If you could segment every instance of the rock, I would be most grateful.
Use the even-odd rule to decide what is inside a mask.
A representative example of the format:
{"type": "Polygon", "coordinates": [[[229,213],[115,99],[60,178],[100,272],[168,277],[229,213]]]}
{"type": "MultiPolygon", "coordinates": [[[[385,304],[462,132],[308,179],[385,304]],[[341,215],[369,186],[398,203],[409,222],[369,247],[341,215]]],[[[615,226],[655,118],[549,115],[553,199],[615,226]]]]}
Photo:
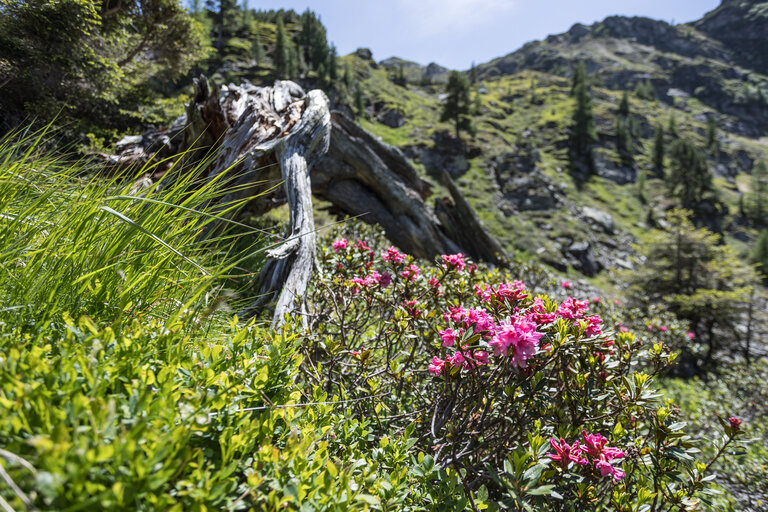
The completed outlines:
{"type": "Polygon", "coordinates": [[[612,181],[620,185],[635,182],[637,178],[637,171],[632,167],[622,166],[608,159],[606,153],[601,151],[594,152],[595,173],[599,176],[612,181]]]}
{"type": "Polygon", "coordinates": [[[367,48],[359,48],[355,51],[355,55],[360,58],[364,60],[371,61],[373,61],[373,55],[371,50],[367,48]]]}
{"type": "Polygon", "coordinates": [[[140,146],[143,141],[143,135],[127,135],[115,143],[115,152],[121,152],[127,149],[132,146],[140,146]]]}
{"type": "Polygon", "coordinates": [[[392,128],[399,128],[405,124],[405,118],[404,114],[400,111],[396,109],[385,109],[380,112],[377,116],[377,120],[383,124],[392,128]]]}
{"type": "Polygon", "coordinates": [[[594,277],[601,269],[601,268],[596,259],[591,246],[588,242],[574,242],[567,248],[567,253],[576,260],[572,263],[574,267],[588,277],[594,277]]]}
{"type": "Polygon", "coordinates": [[[582,216],[588,221],[602,228],[605,233],[609,234],[613,234],[615,229],[614,221],[611,215],[595,208],[589,207],[582,207],[582,216]]]}

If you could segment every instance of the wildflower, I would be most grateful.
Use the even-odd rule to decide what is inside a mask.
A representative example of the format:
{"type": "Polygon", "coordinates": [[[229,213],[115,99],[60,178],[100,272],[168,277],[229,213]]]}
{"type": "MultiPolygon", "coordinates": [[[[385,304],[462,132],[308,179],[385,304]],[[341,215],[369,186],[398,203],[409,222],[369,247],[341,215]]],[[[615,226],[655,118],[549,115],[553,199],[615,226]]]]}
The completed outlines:
{"type": "Polygon", "coordinates": [[[550,443],[556,453],[549,453],[548,456],[552,461],[559,462],[565,469],[572,462],[580,465],[584,465],[588,464],[588,460],[581,456],[582,451],[577,440],[573,445],[568,445],[563,438],[560,437],[559,444],[555,438],[551,438],[550,443]]]}
{"type": "Polygon", "coordinates": [[[599,316],[595,315],[596,316],[589,317],[585,319],[587,321],[587,325],[585,329],[585,334],[588,336],[597,336],[602,334],[601,326],[602,322],[599,316]]]}
{"type": "Polygon", "coordinates": [[[580,301],[569,297],[558,307],[557,314],[563,318],[572,320],[582,318],[588,307],[588,301],[580,301]]]}
{"type": "Polygon", "coordinates": [[[496,333],[489,345],[493,347],[496,356],[506,356],[511,346],[514,350],[512,356],[512,364],[520,368],[526,367],[525,361],[534,355],[538,347],[539,341],[543,334],[536,331],[537,324],[525,317],[516,317],[512,320],[503,322],[499,325],[496,333]]]}
{"type": "Polygon", "coordinates": [[[417,308],[418,302],[415,298],[414,300],[408,301],[404,303],[404,308],[408,311],[409,315],[415,318],[421,315],[421,310],[417,308]]]}
{"type": "Polygon", "coordinates": [[[563,281],[561,284],[562,287],[567,290],[571,288],[572,286],[572,284],[568,281],[563,281]]]}
{"type": "Polygon", "coordinates": [[[553,312],[549,313],[547,311],[544,303],[540,297],[536,297],[530,309],[529,317],[533,317],[538,325],[542,325],[554,322],[557,314],[553,312]]]}
{"type": "Polygon", "coordinates": [[[356,242],[356,246],[362,251],[371,251],[371,249],[364,240],[357,240],[356,242]]]}
{"type": "Polygon", "coordinates": [[[446,362],[442,360],[436,356],[434,356],[431,363],[428,366],[428,371],[435,376],[439,376],[443,371],[446,362]]]}
{"type": "Polygon", "coordinates": [[[602,477],[611,476],[615,483],[619,481],[626,475],[623,471],[613,466],[609,463],[604,455],[601,455],[595,466],[600,472],[602,477]]]}
{"type": "Polygon", "coordinates": [[[592,303],[597,304],[601,303],[601,297],[597,296],[592,299],[592,303]]]}
{"type": "Polygon", "coordinates": [[[450,328],[438,331],[441,337],[443,347],[451,347],[454,345],[456,338],[456,333],[450,328]]]}
{"type": "Polygon", "coordinates": [[[492,299],[502,302],[506,300],[520,300],[529,296],[525,291],[525,285],[520,281],[513,281],[512,283],[504,282],[499,284],[495,290],[492,286],[483,286],[475,285],[475,294],[480,297],[482,302],[488,302],[492,299]]]}
{"type": "Polygon", "coordinates": [[[489,356],[488,352],[484,351],[476,351],[474,354],[474,359],[478,365],[487,365],[489,362],[489,356]]]}
{"type": "Polygon", "coordinates": [[[446,357],[445,362],[451,366],[451,367],[460,368],[466,365],[466,360],[461,352],[457,351],[453,355],[446,357]]]}
{"type": "Polygon", "coordinates": [[[391,274],[387,272],[383,272],[383,273],[378,275],[377,277],[377,281],[379,285],[383,288],[387,287],[391,284],[392,280],[391,274]]]}
{"type": "Polygon", "coordinates": [[[668,328],[664,325],[661,325],[659,328],[660,331],[663,332],[667,332],[668,328]]]}
{"type": "Polygon", "coordinates": [[[386,252],[382,254],[382,260],[386,262],[391,262],[396,264],[400,264],[404,262],[406,258],[404,254],[398,251],[394,246],[390,246],[386,251],[386,252]]]}
{"type": "Polygon", "coordinates": [[[444,267],[446,267],[449,269],[455,269],[460,272],[464,269],[466,265],[464,260],[465,256],[462,252],[457,254],[449,255],[442,255],[441,258],[445,263],[444,267]]]}
{"type": "Polygon", "coordinates": [[[594,434],[590,433],[583,429],[582,434],[584,440],[583,451],[593,458],[597,458],[603,456],[609,461],[618,458],[623,458],[624,454],[620,449],[606,446],[608,441],[605,437],[598,433],[594,434]]]}
{"type": "Polygon", "coordinates": [[[341,250],[345,250],[348,246],[348,242],[347,239],[343,238],[334,242],[333,242],[332,246],[337,253],[341,251],[341,250]]]}
{"type": "Polygon", "coordinates": [[[400,275],[407,281],[415,281],[419,277],[420,273],[420,269],[414,264],[410,264],[400,275]]]}
{"type": "Polygon", "coordinates": [[[351,355],[356,356],[360,356],[362,352],[359,350],[351,350],[350,353],[351,355]]]}
{"type": "Polygon", "coordinates": [[[689,332],[691,331],[687,332],[687,337],[692,340],[695,339],[696,336],[694,332],[689,332]]]}
{"type": "Polygon", "coordinates": [[[735,431],[739,431],[742,420],[739,419],[735,417],[730,417],[728,420],[732,429],[735,431]]]}
{"type": "Polygon", "coordinates": [[[496,326],[493,318],[482,309],[470,309],[465,312],[464,324],[467,329],[474,324],[475,332],[481,333],[485,333],[485,336],[490,337],[495,330],[496,326]]]}

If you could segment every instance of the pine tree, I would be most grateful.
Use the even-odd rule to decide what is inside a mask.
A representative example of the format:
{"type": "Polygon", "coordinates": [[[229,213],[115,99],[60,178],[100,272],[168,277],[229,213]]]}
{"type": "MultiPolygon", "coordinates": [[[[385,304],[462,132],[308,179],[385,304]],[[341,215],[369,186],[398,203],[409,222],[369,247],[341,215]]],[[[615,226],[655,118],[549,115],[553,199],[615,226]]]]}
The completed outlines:
{"type": "Polygon", "coordinates": [[[674,113],[675,112],[671,113],[669,118],[667,131],[669,135],[673,137],[677,137],[678,135],[676,118],[674,113]]]}
{"type": "Polygon", "coordinates": [[[763,279],[764,281],[768,282],[768,229],[763,229],[760,233],[755,246],[751,254],[751,260],[757,267],[758,271],[762,273],[763,279]]]}
{"type": "Polygon", "coordinates": [[[711,152],[715,153],[717,150],[717,123],[715,119],[714,114],[707,116],[707,147],[711,152]]]}
{"type": "Polygon", "coordinates": [[[351,66],[350,66],[349,62],[345,62],[344,68],[343,81],[345,86],[348,90],[351,88],[353,79],[352,76],[351,66]]]}
{"type": "Polygon", "coordinates": [[[627,91],[625,90],[622,95],[619,106],[618,110],[618,114],[624,118],[628,118],[630,114],[630,107],[628,95],[627,91]]]}
{"type": "Polygon", "coordinates": [[[571,96],[575,96],[577,87],[582,84],[588,86],[587,81],[587,73],[585,64],[583,62],[579,62],[575,67],[571,90],[571,96]]]}
{"type": "Polygon", "coordinates": [[[768,220],[766,217],[768,214],[768,207],[766,195],[768,195],[768,164],[765,160],[761,159],[755,163],[752,172],[752,177],[751,192],[753,208],[752,213],[755,222],[761,225],[765,225],[768,220]]]}
{"type": "Polygon", "coordinates": [[[752,287],[756,280],[756,275],[750,267],[741,264],[736,254],[729,246],[721,244],[719,236],[704,229],[695,229],[690,220],[690,212],[683,210],[672,210],[667,214],[668,230],[651,234],[641,249],[646,263],[629,276],[629,294],[635,302],[644,307],[654,304],[662,305],[690,324],[698,339],[709,344],[704,363],[711,362],[716,352],[726,341],[735,344],[738,340],[734,339],[735,327],[742,319],[742,314],[749,306],[752,287]],[[723,337],[717,330],[729,334],[723,337]]]}
{"type": "Polygon", "coordinates": [[[328,56],[328,72],[329,80],[332,85],[338,81],[338,62],[337,51],[335,45],[331,45],[328,56]]]}
{"type": "Polygon", "coordinates": [[[583,63],[579,63],[576,68],[572,93],[576,101],[576,105],[572,119],[570,140],[571,152],[571,163],[574,170],[585,166],[587,171],[591,173],[594,167],[592,151],[592,145],[598,141],[595,120],[592,108],[592,101],[587,82],[586,69],[583,63]]]}
{"type": "Polygon", "coordinates": [[[664,129],[661,124],[657,124],[655,131],[652,149],[652,159],[655,171],[658,176],[664,176],[665,141],[664,134],[664,129]]]}
{"type": "Polygon", "coordinates": [[[278,16],[276,24],[276,42],[273,55],[273,62],[275,69],[277,75],[282,78],[286,78],[289,71],[289,66],[290,54],[282,16],[278,16]]]}
{"type": "Polygon", "coordinates": [[[477,73],[475,65],[475,64],[474,60],[471,65],[471,67],[469,71],[469,81],[471,85],[474,85],[477,81],[477,73]]]}
{"type": "Polygon", "coordinates": [[[694,209],[703,202],[707,194],[714,192],[713,177],[703,153],[690,141],[686,139],[676,140],[670,149],[670,164],[667,184],[670,194],[678,198],[682,207],[686,209],[694,209]]]}
{"type": "Polygon", "coordinates": [[[355,99],[356,108],[356,112],[358,119],[365,117],[365,100],[362,87],[360,83],[358,83],[356,88],[355,99]]]}
{"type": "Polygon", "coordinates": [[[637,183],[638,197],[641,203],[647,203],[646,190],[645,191],[646,185],[646,173],[641,171],[638,176],[637,183]]]}
{"type": "Polygon", "coordinates": [[[652,101],[656,99],[656,95],[653,86],[649,80],[644,80],[643,82],[638,82],[635,88],[635,94],[638,98],[649,101],[652,101]]]}
{"type": "Polygon", "coordinates": [[[219,50],[223,49],[229,39],[237,32],[240,27],[239,17],[240,17],[239,7],[236,0],[219,0],[219,9],[217,19],[218,24],[217,47],[219,50]]]}
{"type": "Polygon", "coordinates": [[[253,34],[251,44],[252,49],[251,54],[257,66],[261,64],[264,58],[264,51],[259,31],[259,25],[256,21],[253,34]]]}
{"type": "Polygon", "coordinates": [[[472,104],[470,96],[470,90],[469,83],[466,76],[456,71],[452,71],[449,76],[446,88],[447,97],[442,109],[441,118],[441,122],[452,121],[455,127],[456,137],[458,139],[462,130],[473,134],[474,129],[472,123],[472,104]]]}

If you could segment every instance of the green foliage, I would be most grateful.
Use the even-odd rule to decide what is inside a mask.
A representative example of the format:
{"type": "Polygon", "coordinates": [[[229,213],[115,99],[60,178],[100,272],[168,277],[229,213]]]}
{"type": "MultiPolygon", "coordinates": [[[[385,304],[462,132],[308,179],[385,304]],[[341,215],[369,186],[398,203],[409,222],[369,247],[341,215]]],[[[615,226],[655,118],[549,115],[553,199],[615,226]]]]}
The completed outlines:
{"type": "Polygon", "coordinates": [[[618,109],[618,116],[625,117],[623,118],[628,118],[630,114],[630,110],[629,97],[626,89],[622,94],[618,109]]]}
{"type": "Polygon", "coordinates": [[[283,22],[282,17],[278,17],[276,27],[276,42],[272,58],[273,64],[278,75],[283,78],[289,78],[291,53],[290,42],[287,38],[285,30],[285,26],[283,22]]]}
{"type": "Polygon", "coordinates": [[[732,351],[738,349],[741,337],[735,328],[751,302],[751,291],[756,282],[753,270],[740,262],[731,247],[719,244],[719,237],[705,229],[694,227],[689,218],[690,211],[674,210],[667,214],[669,231],[651,235],[642,246],[637,247],[646,261],[638,270],[627,276],[631,295],[636,303],[646,307],[652,304],[662,304],[670,311],[689,322],[697,340],[708,343],[703,363],[711,364],[717,351],[725,348],[732,351]]]}
{"type": "Polygon", "coordinates": [[[258,23],[253,33],[251,44],[251,55],[255,62],[258,67],[264,60],[265,55],[263,46],[259,32],[258,23]]]}
{"type": "Polygon", "coordinates": [[[649,101],[653,101],[656,99],[656,95],[655,90],[650,80],[645,80],[637,83],[634,93],[640,99],[649,101]]]}
{"type": "Polygon", "coordinates": [[[570,139],[571,157],[571,165],[578,175],[583,176],[592,172],[594,167],[592,147],[598,140],[591,96],[584,63],[580,62],[576,67],[572,88],[572,95],[575,99],[576,103],[572,119],[570,139]]]}
{"type": "Polygon", "coordinates": [[[712,153],[716,153],[718,149],[717,131],[718,129],[717,122],[714,115],[707,116],[706,148],[712,153]]]}
{"type": "Polygon", "coordinates": [[[356,109],[355,112],[358,119],[364,118],[366,114],[365,109],[365,99],[362,86],[359,83],[355,90],[355,105],[356,109]]]}
{"type": "Polygon", "coordinates": [[[202,28],[177,0],[162,0],[155,2],[124,1],[112,4],[86,0],[23,2],[6,0],[0,6],[0,52],[8,68],[1,71],[0,82],[3,86],[0,108],[5,114],[6,130],[28,116],[48,121],[58,114],[63,124],[71,120],[92,123],[101,128],[125,128],[137,122],[132,116],[138,105],[149,102],[154,96],[152,84],[161,81],[172,80],[188,70],[195,61],[205,55],[202,28]]]}
{"type": "Polygon", "coordinates": [[[634,148],[633,139],[629,125],[629,121],[624,117],[617,117],[616,122],[616,144],[618,154],[623,165],[631,166],[634,160],[633,155],[634,148]]]}
{"type": "Polygon", "coordinates": [[[470,91],[469,82],[466,76],[456,71],[452,71],[448,79],[445,90],[447,97],[443,105],[440,118],[442,122],[451,121],[454,125],[455,129],[456,139],[460,138],[460,132],[465,131],[471,134],[474,133],[474,127],[472,122],[473,108],[473,104],[470,97],[470,91]]]}
{"type": "Polygon", "coordinates": [[[752,170],[751,187],[750,193],[748,197],[749,208],[747,215],[752,218],[755,223],[759,225],[765,225],[768,221],[768,164],[764,159],[760,159],[754,165],[752,170]]]}
{"type": "Polygon", "coordinates": [[[664,176],[665,144],[665,135],[663,126],[658,123],[655,129],[653,143],[651,151],[651,156],[655,173],[659,176],[664,176]]]}
{"type": "Polygon", "coordinates": [[[751,261],[756,264],[758,269],[762,273],[764,281],[768,281],[768,229],[763,229],[759,235],[754,248],[751,254],[751,261]]]}
{"type": "Polygon", "coordinates": [[[667,175],[666,182],[670,195],[677,198],[684,209],[697,209],[702,202],[713,199],[715,192],[712,174],[708,166],[705,155],[688,139],[681,139],[674,142],[670,149],[670,163],[667,175]]]}

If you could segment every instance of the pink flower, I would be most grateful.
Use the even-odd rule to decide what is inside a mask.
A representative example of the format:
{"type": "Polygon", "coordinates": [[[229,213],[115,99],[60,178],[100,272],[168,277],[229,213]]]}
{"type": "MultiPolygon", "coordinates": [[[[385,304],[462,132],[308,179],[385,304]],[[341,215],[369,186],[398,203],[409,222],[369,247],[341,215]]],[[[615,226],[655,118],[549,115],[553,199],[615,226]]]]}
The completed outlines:
{"type": "Polygon", "coordinates": [[[450,308],[450,313],[444,313],[443,317],[446,322],[451,322],[458,323],[462,321],[466,316],[466,311],[459,306],[450,308]]]}
{"type": "Polygon", "coordinates": [[[391,284],[392,280],[391,274],[388,272],[383,272],[382,274],[378,275],[377,279],[378,283],[382,288],[386,288],[387,287],[391,284]]]}
{"type": "Polygon", "coordinates": [[[592,299],[592,303],[597,304],[601,303],[601,297],[597,296],[599,297],[595,297],[592,299]]]}
{"type": "Polygon", "coordinates": [[[572,320],[582,318],[588,307],[588,301],[580,301],[569,297],[558,307],[557,314],[563,318],[572,320]]]}
{"type": "Polygon", "coordinates": [[[347,239],[343,238],[334,242],[333,242],[332,246],[337,253],[341,251],[346,249],[348,245],[348,243],[347,239]]]}
{"type": "Polygon", "coordinates": [[[660,331],[663,332],[667,332],[668,328],[666,326],[662,325],[659,328],[660,331]]]}
{"type": "Polygon", "coordinates": [[[615,483],[619,481],[626,475],[623,471],[613,466],[607,461],[605,456],[601,455],[599,460],[596,462],[595,466],[600,472],[602,477],[611,476],[615,483]]]}
{"type": "Polygon", "coordinates": [[[457,351],[452,355],[445,358],[445,363],[450,364],[451,367],[460,368],[466,365],[466,360],[461,352],[457,351]]]}
{"type": "Polygon", "coordinates": [[[371,251],[371,249],[364,240],[358,240],[357,239],[356,244],[359,249],[363,251],[371,251]]]}
{"type": "Polygon", "coordinates": [[[474,359],[478,365],[487,365],[489,362],[489,356],[488,352],[484,351],[476,351],[474,354],[474,359]]]}
{"type": "Polygon", "coordinates": [[[442,255],[441,258],[445,263],[444,267],[446,267],[449,269],[455,269],[460,272],[464,269],[466,265],[464,260],[465,256],[462,252],[457,254],[449,255],[442,255]]]}
{"type": "Polygon", "coordinates": [[[441,337],[442,341],[442,346],[448,348],[446,347],[451,347],[454,345],[456,338],[456,333],[454,333],[453,329],[449,328],[447,329],[438,331],[441,337]]]}
{"type": "Polygon", "coordinates": [[[496,327],[493,317],[492,317],[482,309],[470,309],[465,311],[464,326],[468,328],[473,325],[476,333],[484,333],[484,336],[491,337],[496,327]]]}
{"type": "Polygon", "coordinates": [[[587,321],[587,325],[585,329],[585,334],[588,336],[597,336],[602,334],[601,326],[602,320],[596,314],[595,316],[589,317],[585,319],[587,321]]]}
{"type": "Polygon", "coordinates": [[[593,458],[597,458],[603,456],[609,461],[615,459],[624,457],[624,453],[620,449],[613,447],[606,447],[607,439],[599,433],[593,434],[583,430],[582,435],[584,440],[583,451],[593,458]]]}
{"type": "Polygon", "coordinates": [[[494,299],[499,302],[503,302],[506,300],[520,300],[530,296],[525,291],[525,285],[520,281],[513,281],[512,283],[504,282],[499,284],[495,290],[492,286],[483,285],[481,288],[479,285],[475,285],[475,294],[480,297],[482,302],[488,302],[494,299]]]}
{"type": "Polygon", "coordinates": [[[415,298],[414,300],[408,301],[404,303],[404,308],[408,311],[409,315],[415,318],[421,315],[421,310],[417,308],[418,302],[415,298]]]}
{"type": "Polygon", "coordinates": [[[540,297],[536,297],[529,311],[528,317],[533,317],[537,324],[542,325],[554,322],[556,318],[556,312],[546,312],[546,308],[544,303],[540,297]]]}
{"type": "Polygon", "coordinates": [[[441,284],[438,279],[433,277],[428,280],[428,284],[429,284],[431,288],[436,290],[440,288],[441,284]]]}
{"type": "Polygon", "coordinates": [[[562,287],[567,290],[568,288],[569,290],[572,286],[572,285],[569,281],[563,281],[561,284],[562,287]]]}
{"type": "Polygon", "coordinates": [[[351,349],[350,354],[354,356],[358,356],[361,355],[361,351],[359,350],[352,350],[351,349]]]}
{"type": "Polygon", "coordinates": [[[499,324],[497,331],[489,345],[493,348],[495,356],[507,356],[511,346],[513,348],[512,359],[512,364],[523,369],[526,365],[526,360],[535,354],[539,344],[539,341],[543,334],[536,331],[537,324],[526,317],[515,317],[510,321],[506,321],[499,324]]]}
{"type": "Polygon", "coordinates": [[[580,465],[584,465],[588,464],[588,460],[580,456],[582,451],[577,440],[573,445],[568,445],[563,438],[560,437],[559,444],[555,438],[551,438],[550,443],[555,452],[556,453],[549,453],[548,456],[551,460],[557,462],[559,461],[564,468],[567,468],[571,461],[580,465]]]}
{"type": "Polygon", "coordinates": [[[428,366],[428,371],[435,376],[439,376],[443,372],[445,364],[445,361],[441,360],[436,356],[434,356],[431,363],[428,366]]]}
{"type": "Polygon", "coordinates": [[[386,262],[390,262],[398,264],[405,262],[405,255],[397,250],[393,245],[387,249],[385,253],[382,254],[382,259],[386,262]]]}
{"type": "Polygon", "coordinates": [[[687,332],[687,337],[692,340],[695,339],[696,336],[694,332],[689,332],[691,331],[687,332]]]}
{"type": "Polygon", "coordinates": [[[735,431],[739,431],[742,420],[739,419],[735,417],[730,417],[728,420],[732,429],[735,431]]]}
{"type": "Polygon", "coordinates": [[[625,333],[623,332],[627,332],[630,330],[627,327],[622,325],[619,330],[621,331],[619,332],[625,333]]]}
{"type": "Polygon", "coordinates": [[[413,282],[418,278],[420,274],[420,270],[415,264],[411,264],[400,274],[405,280],[413,282]]]}

